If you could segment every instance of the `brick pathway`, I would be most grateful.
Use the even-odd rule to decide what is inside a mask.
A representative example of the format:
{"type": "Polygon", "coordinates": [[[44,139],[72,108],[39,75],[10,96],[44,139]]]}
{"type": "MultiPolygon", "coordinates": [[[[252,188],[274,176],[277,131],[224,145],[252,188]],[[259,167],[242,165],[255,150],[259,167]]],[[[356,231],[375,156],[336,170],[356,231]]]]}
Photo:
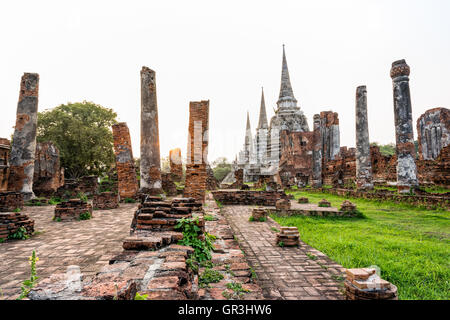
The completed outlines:
{"type": "Polygon", "coordinates": [[[273,220],[269,218],[267,222],[248,222],[253,206],[225,206],[222,210],[239,242],[241,248],[245,253],[248,261],[258,276],[258,284],[263,288],[263,294],[266,299],[344,299],[340,291],[342,287],[342,279],[344,268],[331,260],[319,251],[302,242],[300,247],[280,247],[275,245],[276,231],[271,230],[271,226],[279,230],[280,226],[273,220]]]}
{"type": "Polygon", "coordinates": [[[35,230],[38,234],[27,240],[8,241],[0,244],[0,299],[13,299],[20,294],[21,282],[29,277],[30,271],[28,259],[34,248],[39,259],[37,265],[37,273],[40,279],[44,279],[55,273],[65,273],[68,265],[79,265],[84,276],[94,275],[107,262],[111,256],[122,252],[122,240],[129,235],[129,229],[133,214],[138,204],[121,204],[118,209],[93,211],[93,219],[83,221],[65,222],[56,222],[52,221],[54,206],[36,207],[25,207],[24,211],[31,219],[35,219],[35,230]]]}

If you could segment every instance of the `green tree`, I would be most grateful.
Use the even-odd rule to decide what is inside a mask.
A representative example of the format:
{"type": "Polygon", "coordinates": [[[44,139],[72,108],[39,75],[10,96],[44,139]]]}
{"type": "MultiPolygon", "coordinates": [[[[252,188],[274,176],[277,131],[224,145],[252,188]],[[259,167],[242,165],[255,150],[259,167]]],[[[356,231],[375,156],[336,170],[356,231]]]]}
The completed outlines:
{"type": "Polygon", "coordinates": [[[380,150],[380,153],[385,156],[390,156],[394,155],[396,151],[396,147],[394,143],[386,144],[387,145],[382,145],[376,142],[374,142],[370,144],[372,145],[370,146],[378,146],[380,150]]]}
{"type": "Polygon", "coordinates": [[[111,109],[106,108],[91,102],[83,102],[63,104],[52,109],[38,113],[37,141],[40,142],[52,141],[58,148],[60,152],[61,164],[64,168],[66,177],[71,178],[77,178],[86,175],[101,175],[107,172],[114,164],[113,140],[111,126],[116,123],[117,114],[111,109]]]}
{"type": "Polygon", "coordinates": [[[214,176],[219,182],[223,180],[229,173],[232,169],[232,165],[229,163],[225,157],[221,157],[212,162],[212,167],[211,165],[214,175],[214,176]]]}

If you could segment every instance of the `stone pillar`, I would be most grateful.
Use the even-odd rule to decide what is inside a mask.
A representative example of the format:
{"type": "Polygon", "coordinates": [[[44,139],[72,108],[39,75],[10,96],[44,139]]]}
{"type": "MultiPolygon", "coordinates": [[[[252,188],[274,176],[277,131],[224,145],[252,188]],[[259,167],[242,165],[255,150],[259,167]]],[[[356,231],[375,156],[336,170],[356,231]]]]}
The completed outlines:
{"type": "Polygon", "coordinates": [[[112,128],[113,133],[114,149],[118,182],[118,190],[120,199],[131,198],[135,198],[138,191],[138,186],[134,161],[132,150],[131,140],[129,130],[125,122],[121,122],[113,125],[112,128]]]}
{"type": "Polygon", "coordinates": [[[367,93],[366,86],[358,86],[356,92],[356,102],[355,106],[356,126],[356,184],[358,189],[373,189],[370,147],[368,126],[367,107],[367,93]]]}
{"type": "Polygon", "coordinates": [[[198,201],[203,203],[205,199],[205,192],[207,188],[207,161],[208,139],[209,117],[209,101],[202,101],[198,102],[190,102],[189,111],[189,132],[186,171],[186,179],[184,193],[184,197],[193,197],[198,201]]]}
{"type": "Polygon", "coordinates": [[[183,174],[182,165],[181,151],[180,148],[176,148],[169,151],[170,171],[173,181],[180,182],[182,179],[183,174]]]}
{"type": "Polygon", "coordinates": [[[159,132],[158,125],[158,116],[156,90],[156,85],[155,72],[147,67],[143,66],[141,72],[141,149],[140,172],[140,192],[148,194],[158,194],[162,193],[162,184],[160,164],[159,132]]]}
{"type": "Polygon", "coordinates": [[[15,191],[23,193],[24,200],[28,200],[34,197],[32,188],[33,182],[35,153],[36,147],[37,116],[38,108],[39,75],[35,73],[24,73],[21,80],[21,85],[17,110],[17,116],[10,158],[10,174],[8,184],[8,191],[15,191]]]}
{"type": "Polygon", "coordinates": [[[412,110],[409,85],[409,79],[410,69],[404,60],[399,60],[392,63],[392,67],[390,73],[393,83],[393,95],[396,137],[397,172],[397,181],[398,191],[402,193],[410,192],[411,188],[418,185],[417,172],[415,161],[415,154],[412,119],[412,110]]]}
{"type": "Polygon", "coordinates": [[[322,143],[321,124],[320,114],[315,114],[313,120],[314,118],[314,125],[313,129],[314,135],[313,160],[313,168],[312,187],[318,188],[322,186],[322,151],[323,147],[322,143]]]}

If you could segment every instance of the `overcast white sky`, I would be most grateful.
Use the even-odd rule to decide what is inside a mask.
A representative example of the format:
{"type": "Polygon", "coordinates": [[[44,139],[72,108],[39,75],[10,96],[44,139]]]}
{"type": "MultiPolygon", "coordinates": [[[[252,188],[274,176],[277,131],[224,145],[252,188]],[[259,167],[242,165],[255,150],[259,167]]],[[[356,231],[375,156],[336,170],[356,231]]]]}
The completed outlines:
{"type": "Polygon", "coordinates": [[[25,72],[36,72],[40,74],[39,111],[49,109],[63,103],[89,100],[117,111],[119,121],[127,122],[131,132],[134,156],[139,157],[140,119],[140,69],[144,65],[156,70],[161,156],[167,156],[170,148],[181,147],[184,158],[186,151],[189,101],[210,99],[210,162],[222,155],[232,160],[244,142],[246,111],[249,110],[253,133],[258,119],[261,86],[264,86],[268,118],[272,116],[279,92],[281,72],[282,44],[286,44],[286,54],[294,93],[312,128],[312,115],[325,110],[332,110],[339,113],[341,129],[341,145],[355,146],[354,98],[357,85],[367,85],[370,140],[384,143],[395,142],[391,79],[388,72],[393,61],[404,58],[411,68],[410,81],[414,127],[417,119],[425,110],[435,107],[449,107],[450,95],[450,0],[328,1],[78,1],[2,1],[0,5],[0,137],[9,137],[13,132],[21,75],[25,72]]]}

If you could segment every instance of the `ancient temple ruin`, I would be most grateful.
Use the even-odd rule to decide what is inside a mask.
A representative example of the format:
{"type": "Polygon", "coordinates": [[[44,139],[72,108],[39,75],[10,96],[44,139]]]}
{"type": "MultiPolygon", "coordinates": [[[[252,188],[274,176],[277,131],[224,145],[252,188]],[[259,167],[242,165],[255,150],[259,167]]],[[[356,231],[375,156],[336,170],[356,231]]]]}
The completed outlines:
{"type": "Polygon", "coordinates": [[[136,197],[138,190],[138,186],[135,167],[129,130],[127,125],[124,121],[113,125],[112,128],[114,145],[114,149],[118,183],[118,191],[121,199],[132,198],[136,197]]]}
{"type": "Polygon", "coordinates": [[[184,197],[191,197],[202,203],[205,201],[205,192],[207,188],[207,168],[209,116],[209,101],[204,101],[190,102],[189,107],[189,118],[187,155],[186,172],[186,179],[184,193],[184,197]]]}

